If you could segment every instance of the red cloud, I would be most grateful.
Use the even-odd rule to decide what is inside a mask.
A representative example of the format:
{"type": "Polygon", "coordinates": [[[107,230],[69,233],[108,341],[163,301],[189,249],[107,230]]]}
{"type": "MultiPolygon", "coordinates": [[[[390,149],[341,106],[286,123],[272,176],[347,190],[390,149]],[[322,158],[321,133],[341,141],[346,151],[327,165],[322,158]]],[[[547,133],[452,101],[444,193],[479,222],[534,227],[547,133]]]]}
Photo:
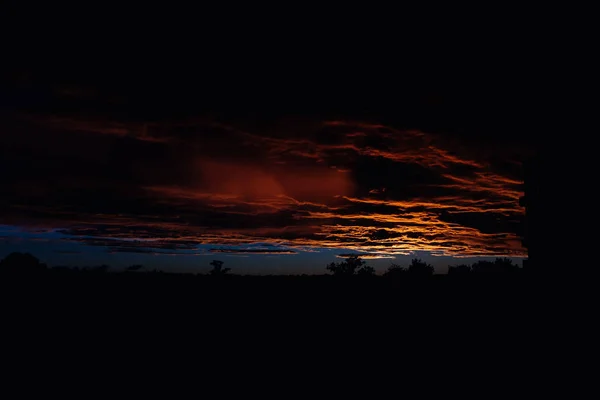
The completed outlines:
{"type": "Polygon", "coordinates": [[[512,224],[524,214],[517,202],[521,194],[519,177],[499,169],[484,151],[451,144],[450,140],[415,130],[405,131],[382,125],[342,121],[314,122],[302,124],[281,123],[274,127],[227,126],[199,120],[157,124],[69,118],[45,117],[35,120],[40,127],[63,130],[73,138],[88,134],[106,151],[64,147],[36,149],[36,154],[77,159],[80,164],[47,164],[59,171],[49,179],[21,176],[3,189],[10,206],[4,208],[1,222],[70,228],[73,235],[101,236],[120,239],[150,237],[163,247],[184,240],[188,243],[245,245],[250,243],[267,242],[299,248],[310,247],[343,248],[380,255],[406,254],[418,250],[452,256],[495,255],[521,255],[525,254],[512,224]],[[80,155],[85,151],[96,155],[92,158],[80,155]],[[119,148],[119,139],[131,147],[119,148]],[[124,183],[120,181],[122,175],[130,179],[124,183]],[[370,164],[364,160],[386,161],[370,164]]]}

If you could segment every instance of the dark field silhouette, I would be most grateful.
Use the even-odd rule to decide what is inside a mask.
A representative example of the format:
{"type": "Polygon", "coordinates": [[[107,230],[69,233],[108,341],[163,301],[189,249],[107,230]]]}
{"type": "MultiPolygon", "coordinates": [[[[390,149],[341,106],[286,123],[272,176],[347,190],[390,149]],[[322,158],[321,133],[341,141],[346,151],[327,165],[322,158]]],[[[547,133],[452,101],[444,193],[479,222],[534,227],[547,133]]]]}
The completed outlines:
{"type": "Polygon", "coordinates": [[[384,274],[376,275],[373,268],[357,256],[324,266],[324,275],[238,275],[218,260],[211,261],[212,270],[207,274],[171,273],[146,269],[140,265],[133,265],[121,271],[115,271],[105,265],[93,267],[48,267],[30,254],[13,253],[0,262],[0,283],[4,296],[17,293],[21,301],[14,306],[30,305],[36,308],[48,307],[57,312],[81,308],[83,314],[93,310],[118,314],[128,309],[138,315],[151,314],[165,310],[172,314],[194,312],[204,315],[238,317],[249,315],[294,318],[298,315],[321,317],[361,315],[371,318],[382,312],[386,321],[394,315],[428,312],[441,313],[447,312],[456,313],[469,312],[478,307],[486,308],[501,307],[507,310],[518,307],[521,314],[531,290],[531,277],[508,259],[497,258],[495,262],[480,262],[470,265],[451,266],[447,275],[433,275],[433,266],[415,258],[407,267],[392,264],[384,274]]]}
{"type": "MultiPolygon", "coordinates": [[[[159,276],[179,281],[201,281],[210,278],[227,278],[231,281],[240,280],[246,280],[256,282],[263,280],[279,280],[283,281],[302,280],[324,280],[330,282],[336,282],[346,280],[354,282],[394,281],[401,280],[412,281],[419,279],[435,280],[440,281],[450,279],[444,274],[434,274],[434,267],[418,258],[414,258],[409,265],[405,267],[392,263],[382,275],[377,275],[375,269],[357,255],[348,256],[344,261],[326,265],[324,269],[327,273],[322,275],[268,275],[264,276],[248,275],[238,275],[230,268],[224,267],[224,261],[214,260],[209,263],[212,268],[207,274],[195,273],[174,273],[161,270],[148,270],[142,265],[132,265],[120,271],[112,270],[110,266],[105,265],[82,267],[73,267],[61,266],[49,267],[34,256],[28,253],[13,252],[0,261],[0,275],[4,280],[35,279],[76,279],[86,277],[97,277],[101,274],[109,274],[111,279],[124,279],[132,281],[147,279],[151,276],[159,276]]],[[[463,265],[449,266],[447,276],[452,277],[484,277],[520,279],[524,273],[522,268],[507,258],[496,258],[494,262],[481,260],[471,265],[463,265]]]]}
{"type": "Polygon", "coordinates": [[[0,261],[0,279],[5,290],[33,290],[31,301],[44,294],[47,302],[66,294],[88,297],[93,301],[103,301],[110,302],[119,297],[124,301],[130,297],[140,304],[153,301],[168,302],[175,297],[203,298],[218,294],[221,301],[233,303],[247,295],[246,301],[253,301],[262,297],[280,296],[307,306],[314,301],[316,305],[326,307],[327,302],[315,301],[316,297],[361,295],[406,298],[414,294],[422,298],[422,293],[427,292],[431,301],[455,292],[456,297],[463,296],[457,290],[487,293],[511,291],[513,299],[519,295],[518,289],[527,284],[530,278],[524,270],[507,259],[498,258],[495,262],[480,261],[472,265],[450,266],[447,275],[434,274],[433,266],[415,258],[407,267],[392,264],[383,275],[376,275],[374,269],[358,256],[352,256],[339,263],[332,263],[324,266],[322,275],[238,275],[219,260],[210,261],[212,268],[208,274],[174,273],[147,269],[141,265],[133,265],[120,271],[113,270],[107,265],[88,267],[48,267],[31,254],[13,253],[0,261]],[[162,293],[157,298],[152,293],[162,293]]]}
{"type": "Polygon", "coordinates": [[[146,270],[138,265],[119,272],[103,266],[92,268],[48,268],[26,255],[12,255],[3,260],[0,287],[5,320],[34,333],[41,325],[54,327],[46,331],[60,343],[66,339],[87,342],[106,341],[127,348],[133,345],[156,346],[155,340],[167,340],[175,346],[182,336],[185,343],[202,343],[200,348],[218,358],[227,354],[239,358],[241,353],[249,351],[265,354],[316,352],[333,352],[346,355],[366,351],[374,357],[386,359],[394,354],[422,353],[443,344],[457,351],[466,351],[493,341],[495,351],[505,348],[515,351],[528,343],[519,332],[534,330],[550,311],[553,316],[562,309],[554,307],[556,292],[543,286],[524,270],[501,258],[495,262],[453,267],[447,275],[434,275],[429,265],[415,258],[408,267],[393,265],[382,275],[374,275],[363,259],[349,258],[335,265],[323,265],[323,275],[273,276],[245,276],[226,271],[225,264],[216,260],[210,263],[214,269],[208,274],[180,274],[146,270]]]}

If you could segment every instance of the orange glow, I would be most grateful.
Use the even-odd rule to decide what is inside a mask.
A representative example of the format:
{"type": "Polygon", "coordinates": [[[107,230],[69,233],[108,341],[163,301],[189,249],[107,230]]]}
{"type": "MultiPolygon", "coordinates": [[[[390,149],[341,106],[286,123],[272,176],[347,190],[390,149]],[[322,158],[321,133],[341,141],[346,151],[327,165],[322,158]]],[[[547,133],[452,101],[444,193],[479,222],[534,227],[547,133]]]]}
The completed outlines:
{"type": "MultiPolygon", "coordinates": [[[[125,212],[87,212],[64,207],[50,211],[56,220],[52,226],[94,230],[101,225],[104,236],[115,238],[144,238],[163,243],[187,241],[199,244],[231,245],[269,242],[299,249],[311,247],[341,248],[370,253],[375,258],[421,251],[458,257],[485,256],[523,256],[525,252],[513,226],[524,213],[517,200],[522,196],[521,181],[495,165],[482,153],[431,134],[415,130],[401,130],[379,124],[338,120],[292,124],[284,122],[269,128],[235,127],[204,120],[183,121],[155,124],[109,121],[84,121],[73,118],[50,117],[38,120],[39,124],[76,135],[89,134],[153,146],[150,155],[127,169],[137,184],[124,190],[133,204],[144,204],[145,209],[132,207],[125,212]],[[205,139],[202,132],[216,129],[221,133],[205,139]],[[151,159],[157,154],[165,159],[155,163],[151,159]]],[[[36,190],[20,191],[28,196],[43,198],[50,188],[32,185],[36,190]]],[[[79,189],[86,185],[67,176],[55,182],[71,185],[79,189]]],[[[45,206],[41,203],[28,209],[42,215],[45,206]]],[[[97,170],[109,168],[111,163],[101,164],[99,158],[97,170]]],[[[18,216],[20,204],[10,210],[18,216]]],[[[128,160],[128,152],[121,158],[128,160]]]]}

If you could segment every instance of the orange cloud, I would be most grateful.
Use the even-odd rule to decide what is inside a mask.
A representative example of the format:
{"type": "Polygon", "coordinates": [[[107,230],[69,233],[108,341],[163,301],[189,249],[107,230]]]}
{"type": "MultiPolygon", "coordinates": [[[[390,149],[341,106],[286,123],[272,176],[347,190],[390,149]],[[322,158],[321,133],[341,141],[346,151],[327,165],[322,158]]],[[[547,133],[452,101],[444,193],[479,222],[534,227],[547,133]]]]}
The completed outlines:
{"type": "MultiPolygon", "coordinates": [[[[36,214],[36,225],[45,218],[54,226],[80,236],[100,236],[122,240],[137,238],[153,239],[146,246],[174,247],[178,244],[245,245],[261,242],[284,246],[300,251],[313,247],[343,248],[380,256],[390,256],[426,250],[437,255],[467,256],[524,255],[516,229],[523,212],[517,201],[522,194],[520,177],[494,162],[487,152],[454,144],[450,140],[416,130],[400,130],[385,125],[350,121],[313,121],[301,124],[281,123],[270,127],[234,126],[199,120],[157,123],[145,123],[79,119],[71,117],[47,117],[38,120],[40,125],[63,129],[73,135],[91,135],[111,139],[106,152],[98,152],[94,159],[80,157],[82,165],[66,165],[61,175],[52,176],[52,183],[61,183],[60,190],[36,180],[20,178],[4,188],[6,197],[15,196],[10,206],[3,209],[2,221],[24,221],[26,214],[36,214]],[[87,176],[105,179],[101,185],[87,176]],[[129,179],[124,185],[118,182],[125,174],[129,179]],[[123,140],[129,147],[119,148],[119,140],[123,140]]],[[[70,156],[67,146],[62,151],[70,156]]]]}
{"type": "Polygon", "coordinates": [[[263,199],[288,197],[294,201],[308,201],[318,199],[326,202],[333,197],[351,194],[354,189],[350,174],[323,166],[291,166],[274,164],[259,166],[253,164],[202,159],[196,162],[202,182],[201,186],[206,192],[223,197],[234,197],[242,199],[259,201],[263,199]]]}

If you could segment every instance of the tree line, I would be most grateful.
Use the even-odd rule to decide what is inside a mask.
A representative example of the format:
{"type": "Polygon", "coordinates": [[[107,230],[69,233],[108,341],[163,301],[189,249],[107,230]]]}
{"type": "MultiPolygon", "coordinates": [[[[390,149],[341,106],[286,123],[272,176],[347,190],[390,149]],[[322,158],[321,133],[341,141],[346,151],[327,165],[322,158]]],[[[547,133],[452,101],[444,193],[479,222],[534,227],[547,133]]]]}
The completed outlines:
{"type": "MultiPolygon", "coordinates": [[[[51,270],[58,271],[105,273],[109,271],[110,267],[106,265],[91,267],[58,267],[50,268],[34,256],[28,253],[13,252],[0,261],[0,273],[11,274],[33,274],[51,270]]],[[[493,261],[480,260],[470,265],[462,264],[448,267],[448,276],[463,276],[487,274],[514,274],[522,269],[508,258],[497,258],[493,261]]],[[[325,270],[333,276],[344,277],[354,276],[363,277],[373,277],[377,276],[374,268],[358,255],[353,255],[337,263],[333,262],[326,265],[325,270]]],[[[386,278],[419,277],[429,277],[434,275],[434,266],[418,258],[414,258],[407,267],[392,263],[382,275],[386,278]]],[[[209,263],[212,268],[207,275],[216,277],[232,275],[231,269],[223,266],[225,262],[218,260],[214,260],[209,263]]],[[[155,271],[148,271],[141,265],[133,265],[126,268],[124,272],[132,273],[149,272],[159,272],[155,271]]]]}

